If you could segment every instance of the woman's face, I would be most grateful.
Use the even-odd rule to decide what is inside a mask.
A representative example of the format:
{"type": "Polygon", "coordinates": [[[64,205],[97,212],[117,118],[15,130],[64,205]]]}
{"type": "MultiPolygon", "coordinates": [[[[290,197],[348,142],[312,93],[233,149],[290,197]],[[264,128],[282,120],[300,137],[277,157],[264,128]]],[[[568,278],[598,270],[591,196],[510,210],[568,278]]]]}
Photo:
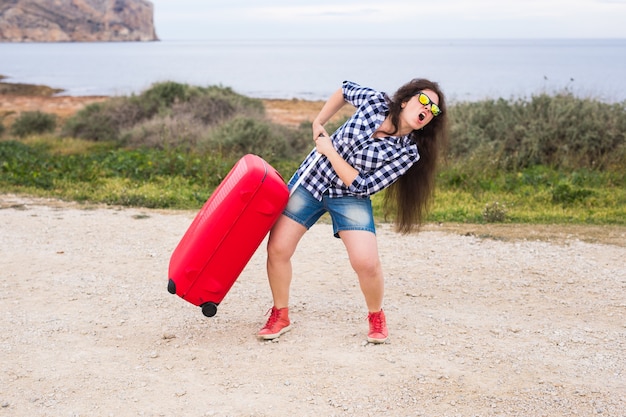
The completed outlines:
{"type": "Polygon", "coordinates": [[[434,117],[433,112],[438,113],[439,96],[434,91],[426,89],[413,96],[403,104],[403,109],[400,115],[403,124],[413,130],[417,130],[421,129],[429,123],[434,117]],[[433,109],[433,102],[435,105],[435,109],[433,109]]]}

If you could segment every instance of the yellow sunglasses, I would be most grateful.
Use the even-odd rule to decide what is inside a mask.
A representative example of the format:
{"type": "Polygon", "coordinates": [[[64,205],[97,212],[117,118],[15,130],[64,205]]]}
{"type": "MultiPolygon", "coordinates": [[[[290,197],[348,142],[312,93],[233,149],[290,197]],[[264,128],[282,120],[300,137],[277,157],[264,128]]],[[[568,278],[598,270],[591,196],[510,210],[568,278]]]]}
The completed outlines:
{"type": "Polygon", "coordinates": [[[431,108],[430,107],[431,112],[435,117],[439,115],[442,112],[439,106],[433,102],[432,101],[426,94],[420,91],[417,94],[418,100],[421,104],[426,106],[430,104],[431,108]]]}

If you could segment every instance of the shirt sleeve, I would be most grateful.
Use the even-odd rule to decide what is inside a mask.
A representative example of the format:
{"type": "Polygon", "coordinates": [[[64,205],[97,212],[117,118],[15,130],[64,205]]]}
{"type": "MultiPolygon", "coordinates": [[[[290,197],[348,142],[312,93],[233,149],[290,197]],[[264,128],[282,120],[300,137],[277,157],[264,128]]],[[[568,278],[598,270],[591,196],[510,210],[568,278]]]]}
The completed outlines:
{"type": "Polygon", "coordinates": [[[355,107],[359,107],[374,95],[379,94],[376,90],[367,87],[363,87],[356,83],[351,81],[344,81],[342,84],[342,90],[345,101],[351,104],[355,107]]]}
{"type": "Polygon", "coordinates": [[[417,162],[420,158],[416,145],[405,148],[405,152],[396,153],[395,157],[389,158],[389,154],[386,158],[377,161],[370,156],[361,161],[360,164],[366,159],[369,167],[365,166],[359,167],[359,174],[348,188],[351,193],[355,195],[368,196],[376,193],[393,184],[399,177],[407,172],[411,166],[417,162]]]}

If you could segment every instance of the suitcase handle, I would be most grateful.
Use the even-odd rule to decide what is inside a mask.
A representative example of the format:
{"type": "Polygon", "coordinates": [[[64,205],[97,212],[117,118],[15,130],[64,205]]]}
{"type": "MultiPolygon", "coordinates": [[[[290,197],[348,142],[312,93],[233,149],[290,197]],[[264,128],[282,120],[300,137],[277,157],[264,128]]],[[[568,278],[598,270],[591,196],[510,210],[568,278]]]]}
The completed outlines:
{"type": "Polygon", "coordinates": [[[317,152],[313,160],[306,168],[293,185],[290,191],[289,196],[290,196],[294,193],[297,188],[301,183],[304,177],[309,174],[313,167],[319,160],[321,157],[323,155],[317,152]]]}

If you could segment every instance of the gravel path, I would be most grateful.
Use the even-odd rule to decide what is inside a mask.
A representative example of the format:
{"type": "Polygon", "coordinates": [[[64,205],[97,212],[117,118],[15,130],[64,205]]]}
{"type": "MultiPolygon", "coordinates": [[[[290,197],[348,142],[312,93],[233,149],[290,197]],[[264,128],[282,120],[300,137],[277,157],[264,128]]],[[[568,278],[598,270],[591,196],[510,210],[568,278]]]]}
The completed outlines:
{"type": "Polygon", "coordinates": [[[169,256],[196,213],[81,206],[49,200],[0,195],[0,268],[2,272],[0,299],[0,416],[596,416],[626,416],[626,244],[585,243],[574,236],[554,242],[522,239],[500,240],[431,229],[407,237],[394,234],[386,224],[379,227],[379,245],[387,282],[385,303],[391,339],[384,346],[365,343],[367,324],[364,302],[340,241],[333,238],[329,224],[317,224],[305,237],[295,257],[292,302],[293,330],[274,342],[260,342],[255,336],[271,303],[264,267],[263,243],[212,319],[204,317],[198,308],[166,292],[169,256]]]}

